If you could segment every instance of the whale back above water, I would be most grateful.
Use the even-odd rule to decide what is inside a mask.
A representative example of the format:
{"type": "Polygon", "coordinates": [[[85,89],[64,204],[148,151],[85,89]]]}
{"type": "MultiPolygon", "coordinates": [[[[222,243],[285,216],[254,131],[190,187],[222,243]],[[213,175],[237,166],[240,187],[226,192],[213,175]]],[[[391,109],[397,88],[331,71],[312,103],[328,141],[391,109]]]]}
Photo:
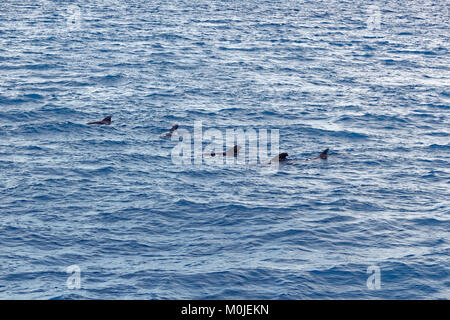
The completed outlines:
{"type": "Polygon", "coordinates": [[[179,125],[177,124],[175,124],[169,131],[164,133],[159,136],[160,138],[164,137],[168,137],[172,136],[173,133],[178,129],[179,125]]]}
{"type": "Polygon", "coordinates": [[[239,151],[242,147],[238,145],[235,145],[235,146],[226,150],[225,152],[219,153],[212,152],[207,154],[204,154],[204,156],[209,156],[213,157],[217,156],[230,157],[237,157],[239,151]]]}
{"type": "Polygon", "coordinates": [[[100,121],[90,122],[86,123],[89,125],[97,124],[102,125],[110,125],[112,121],[111,120],[112,117],[110,116],[105,117],[103,120],[100,121]]]}
{"type": "Polygon", "coordinates": [[[280,153],[280,154],[272,158],[269,162],[269,164],[271,164],[284,161],[287,160],[288,153],[283,152],[285,153],[280,153]]]}
{"type": "Polygon", "coordinates": [[[327,159],[328,155],[329,148],[325,149],[319,156],[319,158],[323,159],[327,159]]]}

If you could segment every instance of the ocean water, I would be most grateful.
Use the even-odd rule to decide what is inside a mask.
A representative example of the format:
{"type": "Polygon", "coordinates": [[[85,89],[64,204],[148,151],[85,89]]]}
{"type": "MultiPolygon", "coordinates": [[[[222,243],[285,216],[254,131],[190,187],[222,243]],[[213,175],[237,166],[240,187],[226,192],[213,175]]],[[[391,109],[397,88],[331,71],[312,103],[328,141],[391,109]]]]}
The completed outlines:
{"type": "Polygon", "coordinates": [[[8,0],[0,2],[0,299],[450,299],[449,118],[450,92],[449,1],[377,1],[155,0],[30,1],[8,0]],[[193,134],[195,121],[202,121],[204,130],[251,129],[279,130],[279,152],[288,152],[290,161],[271,174],[254,165],[175,164],[171,155],[178,142],[157,137],[175,124],[193,134]],[[85,122],[103,119],[112,114],[111,126],[87,126],[85,122]],[[328,160],[302,161],[318,155],[324,148],[330,148],[328,160]]]}

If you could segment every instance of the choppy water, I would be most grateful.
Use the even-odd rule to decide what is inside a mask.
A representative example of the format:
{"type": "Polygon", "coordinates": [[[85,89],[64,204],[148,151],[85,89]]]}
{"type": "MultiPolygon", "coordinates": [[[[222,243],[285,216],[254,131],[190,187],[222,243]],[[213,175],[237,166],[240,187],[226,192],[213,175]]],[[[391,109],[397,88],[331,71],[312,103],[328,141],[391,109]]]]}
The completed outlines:
{"type": "Polygon", "coordinates": [[[449,107],[450,95],[448,1],[174,1],[19,1],[7,0],[0,3],[0,298],[20,299],[227,299],[350,299],[369,298],[409,299],[450,298],[449,257],[449,107]],[[176,123],[192,133],[194,122],[202,120],[205,129],[279,129],[281,151],[288,152],[295,165],[282,165],[277,174],[267,174],[251,166],[182,166],[173,164],[170,152],[177,143],[156,137],[176,123]],[[80,266],[81,289],[68,289],[66,267],[80,266]],[[380,268],[381,289],[369,290],[366,283],[371,265],[380,268]],[[329,160],[301,162],[327,147],[331,149],[329,160]],[[109,114],[113,116],[112,126],[85,126],[86,121],[99,120],[109,114]]]}

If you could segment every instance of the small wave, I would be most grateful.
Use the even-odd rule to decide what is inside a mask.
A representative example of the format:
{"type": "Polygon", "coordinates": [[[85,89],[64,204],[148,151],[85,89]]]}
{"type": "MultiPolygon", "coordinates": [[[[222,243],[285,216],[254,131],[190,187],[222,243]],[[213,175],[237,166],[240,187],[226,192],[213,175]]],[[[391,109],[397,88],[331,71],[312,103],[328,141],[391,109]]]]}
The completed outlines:
{"type": "Polygon", "coordinates": [[[432,144],[427,147],[431,149],[436,149],[441,150],[450,151],[450,144],[444,145],[436,144],[432,144]]]}
{"type": "Polygon", "coordinates": [[[117,84],[124,79],[124,76],[121,74],[117,74],[113,75],[95,76],[92,76],[88,78],[90,82],[99,84],[108,85],[113,85],[117,84]]]}

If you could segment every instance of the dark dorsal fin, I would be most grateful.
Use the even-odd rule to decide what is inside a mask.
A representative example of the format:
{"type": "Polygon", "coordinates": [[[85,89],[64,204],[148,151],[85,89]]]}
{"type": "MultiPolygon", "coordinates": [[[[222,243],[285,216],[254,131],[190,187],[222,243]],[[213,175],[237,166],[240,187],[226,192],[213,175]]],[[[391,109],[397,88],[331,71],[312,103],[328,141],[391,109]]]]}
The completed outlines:
{"type": "Polygon", "coordinates": [[[272,158],[269,162],[269,164],[276,163],[280,162],[285,161],[288,155],[288,153],[280,153],[280,154],[272,158]]]}
{"type": "Polygon", "coordinates": [[[176,125],[172,126],[172,127],[169,131],[164,133],[159,136],[160,138],[165,137],[171,137],[175,130],[177,130],[179,126],[178,125],[177,123],[176,125]]]}
{"type": "Polygon", "coordinates": [[[171,134],[172,133],[176,130],[177,130],[179,126],[178,125],[179,124],[174,125],[170,130],[171,134]]]}
{"type": "Polygon", "coordinates": [[[327,159],[327,154],[329,150],[329,148],[325,149],[319,156],[319,158],[323,159],[327,159]]]}
{"type": "Polygon", "coordinates": [[[106,117],[102,120],[100,121],[90,122],[86,123],[89,125],[96,124],[104,125],[102,124],[110,125],[111,123],[111,116],[108,116],[106,117]]]}
{"type": "Polygon", "coordinates": [[[236,145],[233,147],[234,156],[237,156],[238,152],[239,152],[240,146],[236,145]]]}
{"type": "Polygon", "coordinates": [[[235,158],[238,154],[238,153],[241,148],[241,146],[237,145],[233,146],[235,147],[230,148],[224,152],[223,151],[223,156],[227,156],[232,157],[233,155],[235,158]]]}
{"type": "Polygon", "coordinates": [[[282,153],[277,157],[279,157],[279,161],[283,161],[287,159],[286,158],[288,155],[288,153],[282,153]]]}

